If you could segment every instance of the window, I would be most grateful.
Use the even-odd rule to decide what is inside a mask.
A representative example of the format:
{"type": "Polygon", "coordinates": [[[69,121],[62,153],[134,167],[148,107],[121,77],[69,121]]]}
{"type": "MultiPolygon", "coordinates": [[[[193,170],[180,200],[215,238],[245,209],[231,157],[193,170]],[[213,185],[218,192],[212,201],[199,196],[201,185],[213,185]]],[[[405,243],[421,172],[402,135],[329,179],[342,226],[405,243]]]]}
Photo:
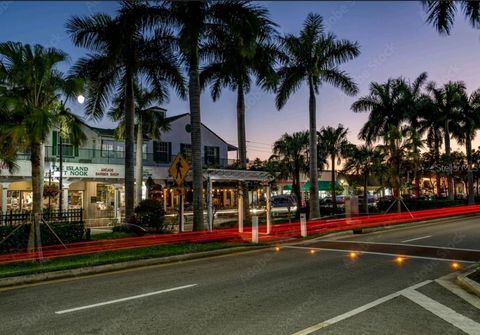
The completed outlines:
{"type": "Polygon", "coordinates": [[[116,142],[112,140],[102,140],[101,153],[101,157],[108,158],[124,158],[124,144],[120,142],[116,142]]]}
{"type": "Polygon", "coordinates": [[[61,152],[63,157],[71,157],[78,156],[78,148],[73,146],[68,138],[64,138],[60,139],[60,133],[57,131],[53,131],[52,134],[52,155],[55,156],[60,156],[60,152],[61,152]],[[62,151],[60,150],[63,149],[62,151]]]}
{"type": "Polygon", "coordinates": [[[204,149],[204,156],[205,164],[208,166],[219,166],[220,161],[219,152],[219,147],[211,146],[205,146],[204,149]]]}
{"type": "Polygon", "coordinates": [[[112,140],[102,140],[101,153],[101,157],[107,158],[108,157],[112,157],[114,149],[114,145],[112,140]]]}
{"type": "Polygon", "coordinates": [[[156,162],[163,163],[167,163],[171,161],[171,142],[162,142],[154,141],[153,146],[154,153],[153,154],[155,163],[156,162]]]}
{"type": "Polygon", "coordinates": [[[188,162],[191,162],[192,160],[192,151],[191,144],[186,144],[182,143],[180,146],[180,152],[188,162]]]}

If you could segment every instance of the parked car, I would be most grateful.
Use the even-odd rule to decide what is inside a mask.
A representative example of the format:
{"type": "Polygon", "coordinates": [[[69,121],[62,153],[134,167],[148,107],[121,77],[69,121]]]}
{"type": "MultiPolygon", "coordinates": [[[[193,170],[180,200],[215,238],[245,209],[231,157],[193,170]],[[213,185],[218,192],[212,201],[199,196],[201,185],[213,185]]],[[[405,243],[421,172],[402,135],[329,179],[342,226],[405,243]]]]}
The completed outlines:
{"type": "Polygon", "coordinates": [[[294,197],[287,195],[276,195],[271,198],[271,213],[273,216],[288,215],[288,213],[294,214],[297,210],[296,202],[294,197]]]}

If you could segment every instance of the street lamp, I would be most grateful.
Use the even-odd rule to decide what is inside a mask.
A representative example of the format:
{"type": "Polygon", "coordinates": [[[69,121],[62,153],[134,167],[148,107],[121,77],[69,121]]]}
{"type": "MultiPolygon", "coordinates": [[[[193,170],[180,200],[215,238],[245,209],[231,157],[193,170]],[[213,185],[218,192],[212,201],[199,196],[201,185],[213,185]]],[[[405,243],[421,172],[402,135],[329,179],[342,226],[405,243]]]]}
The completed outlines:
{"type": "MultiPolygon", "coordinates": [[[[63,209],[64,211],[63,204],[63,140],[61,132],[59,132],[59,173],[60,171],[59,178],[59,185],[60,195],[59,208],[60,216],[63,209]]],[[[78,95],[77,97],[77,101],[79,104],[83,104],[86,98],[82,95],[78,95]]],[[[61,104],[65,105],[65,101],[61,104]]],[[[68,206],[68,200],[67,202],[67,208],[68,206]]],[[[64,209],[67,210],[68,208],[64,209]]],[[[67,197],[68,199],[68,194],[67,197]]]]}

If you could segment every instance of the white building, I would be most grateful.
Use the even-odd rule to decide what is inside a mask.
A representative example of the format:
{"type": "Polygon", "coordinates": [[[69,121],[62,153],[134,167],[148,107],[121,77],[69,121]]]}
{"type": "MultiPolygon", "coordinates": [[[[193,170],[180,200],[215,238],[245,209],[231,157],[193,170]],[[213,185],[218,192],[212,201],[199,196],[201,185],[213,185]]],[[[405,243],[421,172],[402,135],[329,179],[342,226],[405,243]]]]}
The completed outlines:
{"type": "MultiPolygon", "coordinates": [[[[124,180],[124,142],[115,139],[114,135],[115,129],[97,128],[84,124],[83,129],[88,139],[81,147],[75,147],[63,141],[63,196],[50,197],[50,207],[58,210],[59,202],[63,198],[64,208],[84,208],[87,222],[96,221],[96,224],[103,219],[110,220],[119,214],[116,208],[122,209],[124,200],[123,186],[124,180]]],[[[144,175],[143,186],[149,180],[160,186],[155,187],[163,198],[165,207],[175,207],[177,202],[174,190],[169,188],[171,179],[168,174],[168,167],[175,156],[180,152],[189,160],[191,156],[190,117],[187,113],[168,118],[171,130],[163,134],[159,140],[145,139],[144,150],[144,175]]],[[[5,166],[0,166],[0,183],[2,184],[1,201],[3,213],[10,210],[31,211],[31,167],[29,154],[18,153],[18,168],[11,175],[5,166]]],[[[229,144],[202,123],[202,157],[205,168],[225,168],[235,162],[228,159],[228,152],[237,150],[237,148],[229,144]]],[[[58,185],[60,173],[59,164],[59,150],[58,131],[53,129],[45,144],[45,185],[58,185]]],[[[221,199],[234,206],[234,193],[225,191],[221,199]]],[[[47,196],[44,200],[44,208],[48,207],[47,196]]]]}

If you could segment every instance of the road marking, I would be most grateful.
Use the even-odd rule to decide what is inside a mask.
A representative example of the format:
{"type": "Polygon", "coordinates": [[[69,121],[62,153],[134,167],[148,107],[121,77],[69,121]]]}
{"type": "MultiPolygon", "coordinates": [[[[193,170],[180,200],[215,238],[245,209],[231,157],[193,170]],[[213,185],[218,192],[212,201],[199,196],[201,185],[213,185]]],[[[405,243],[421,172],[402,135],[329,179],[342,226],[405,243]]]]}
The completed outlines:
{"type": "Polygon", "coordinates": [[[403,243],[410,242],[419,240],[428,238],[432,237],[432,235],[429,235],[425,236],[416,238],[408,239],[400,242],[403,243]]]}
{"type": "Polygon", "coordinates": [[[480,335],[480,324],[463,315],[456,312],[450,308],[412,289],[403,292],[402,295],[420,306],[456,327],[460,329],[466,333],[470,335],[480,335]]]}
{"type": "Polygon", "coordinates": [[[430,279],[425,281],[417,284],[407,288],[378,299],[367,304],[359,307],[350,311],[327,320],[292,334],[293,335],[307,335],[334,324],[356,315],[374,307],[402,295],[403,292],[407,290],[412,290],[423,286],[428,284],[432,282],[430,279]]]}
{"type": "Polygon", "coordinates": [[[311,243],[324,242],[346,243],[372,244],[386,245],[403,246],[408,246],[424,248],[428,248],[445,249],[449,250],[466,251],[480,252],[480,249],[457,248],[438,246],[430,245],[426,245],[404,244],[400,243],[378,242],[358,241],[346,240],[323,240],[319,241],[315,241],[311,243]]]}
{"type": "MultiPolygon", "coordinates": [[[[472,305],[477,308],[480,309],[480,299],[477,297],[473,295],[462,289],[451,281],[446,278],[442,277],[443,278],[436,279],[435,282],[436,282],[443,287],[459,297],[472,305]]],[[[454,275],[455,277],[459,274],[455,272],[454,275]]]]}
{"type": "Polygon", "coordinates": [[[55,312],[55,314],[63,314],[98,307],[127,301],[151,296],[160,294],[179,290],[193,287],[198,284],[191,284],[189,285],[182,286],[148,293],[143,294],[124,298],[114,300],[88,305],[60,311],[55,312]]]}
{"type": "MultiPolygon", "coordinates": [[[[451,262],[466,263],[470,264],[473,263],[477,263],[474,261],[470,261],[454,259],[440,258],[422,256],[408,255],[400,255],[402,256],[408,259],[421,259],[425,260],[446,261],[451,262]]],[[[343,249],[329,248],[309,247],[291,246],[285,245],[280,248],[289,249],[315,250],[330,251],[348,253],[352,251],[351,249],[343,249]]],[[[392,256],[394,257],[399,256],[399,254],[379,252],[365,251],[358,251],[359,254],[368,254],[384,256],[392,256]]]]}

